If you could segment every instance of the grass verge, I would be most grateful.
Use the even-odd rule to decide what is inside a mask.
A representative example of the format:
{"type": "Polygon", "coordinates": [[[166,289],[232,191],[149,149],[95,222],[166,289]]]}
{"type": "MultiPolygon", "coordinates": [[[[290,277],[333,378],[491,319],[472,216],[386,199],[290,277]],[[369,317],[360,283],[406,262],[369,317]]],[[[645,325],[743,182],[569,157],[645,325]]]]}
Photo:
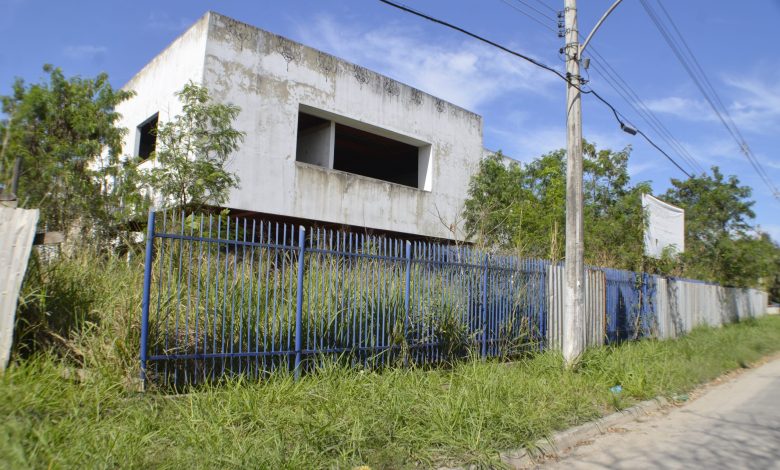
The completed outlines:
{"type": "Polygon", "coordinates": [[[62,361],[49,355],[38,355],[14,363],[0,379],[0,460],[6,468],[62,467],[187,468],[348,468],[364,464],[374,468],[428,467],[447,463],[497,465],[499,451],[529,444],[550,433],[658,395],[674,396],[732,369],[738,368],[780,348],[780,318],[769,317],[716,329],[699,329],[683,339],[671,341],[645,341],[589,351],[575,370],[565,370],[559,356],[547,353],[512,364],[469,361],[444,371],[394,370],[374,373],[331,367],[296,382],[283,374],[261,383],[235,382],[178,397],[128,392],[115,375],[97,372],[76,381],[64,378],[62,361]],[[618,396],[609,391],[615,384],[624,388],[618,396]]]}

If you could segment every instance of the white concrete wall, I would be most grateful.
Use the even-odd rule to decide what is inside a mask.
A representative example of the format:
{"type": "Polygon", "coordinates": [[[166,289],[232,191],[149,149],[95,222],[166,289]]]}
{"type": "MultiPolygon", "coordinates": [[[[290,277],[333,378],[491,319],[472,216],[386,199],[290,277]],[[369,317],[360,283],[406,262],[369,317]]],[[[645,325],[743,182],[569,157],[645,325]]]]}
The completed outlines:
{"type": "Polygon", "coordinates": [[[134,76],[122,89],[134,91],[137,95],[117,106],[117,111],[123,116],[118,125],[129,130],[123,141],[123,155],[136,156],[139,135],[137,127],[154,114],[159,112],[159,123],[166,121],[171,117],[181,113],[181,105],[175,94],[189,81],[199,84],[203,84],[204,64],[209,17],[205,15],[192,26],[134,76]]]}
{"type": "Polygon", "coordinates": [[[247,134],[242,149],[232,159],[229,167],[241,177],[241,187],[231,193],[228,206],[239,209],[452,239],[452,234],[441,220],[451,223],[457,219],[466,196],[470,175],[476,170],[483,152],[481,117],[369,70],[212,12],[209,17],[204,83],[218,100],[239,105],[243,108],[235,126],[247,134]],[[323,111],[324,117],[335,115],[342,123],[416,145],[430,144],[429,174],[423,185],[428,191],[296,162],[297,118],[300,106],[323,111]]]}

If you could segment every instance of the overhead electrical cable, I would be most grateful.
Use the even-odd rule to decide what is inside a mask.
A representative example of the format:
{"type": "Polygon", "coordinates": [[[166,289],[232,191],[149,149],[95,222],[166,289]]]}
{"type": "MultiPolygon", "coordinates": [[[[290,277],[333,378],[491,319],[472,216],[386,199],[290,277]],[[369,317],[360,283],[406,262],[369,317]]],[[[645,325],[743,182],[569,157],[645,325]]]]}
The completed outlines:
{"type": "MultiPolygon", "coordinates": [[[[421,12],[410,7],[400,4],[390,0],[378,0],[380,2],[411,14],[460,32],[468,36],[495,47],[517,57],[521,58],[533,64],[554,74],[566,82],[571,83],[567,77],[557,70],[526,55],[510,49],[495,42],[464,29],[460,27],[421,12]]],[[[592,89],[585,89],[579,88],[580,92],[584,94],[591,94],[608,107],[613,113],[621,127],[626,127],[625,122],[614,106],[592,89]]],[[[690,178],[692,175],[679,165],[669,154],[664,151],[649,137],[639,129],[635,129],[639,134],[687,176],[690,178]]]]}
{"type": "Polygon", "coordinates": [[[533,11],[542,16],[553,21],[556,21],[556,18],[545,13],[539,10],[526,2],[522,0],[513,0],[516,2],[520,4],[524,5],[533,11]]]}
{"type": "Polygon", "coordinates": [[[517,11],[532,20],[549,30],[555,33],[556,30],[545,23],[541,20],[535,17],[531,14],[524,10],[517,4],[509,0],[500,0],[504,3],[511,8],[515,9],[517,11]]]}
{"type": "MultiPolygon", "coordinates": [[[[704,172],[705,170],[698,161],[658,118],[653,111],[648,108],[637,94],[603,56],[596,49],[592,44],[588,51],[592,51],[594,69],[605,81],[637,114],[644,121],[688,164],[695,171],[704,172]],[[602,70],[598,69],[600,64],[602,70]]],[[[525,16],[530,17],[542,25],[545,29],[552,30],[550,26],[537,21],[529,12],[525,11],[518,5],[511,4],[506,0],[502,1],[525,16]]],[[[514,0],[530,8],[538,14],[543,14],[538,10],[522,0],[514,0]]],[[[547,19],[557,25],[557,20],[551,16],[542,15],[547,19]]],[[[549,9],[554,12],[552,8],[544,3],[540,2],[549,9]]]]}
{"type": "MultiPolygon", "coordinates": [[[[636,94],[603,57],[596,51],[595,47],[591,45],[594,54],[609,70],[597,71],[604,79],[606,83],[618,93],[621,97],[672,149],[695,171],[705,172],[698,162],[645,105],[636,94]],[[618,78],[610,76],[618,74],[618,78]],[[629,96],[633,93],[633,99],[629,96]]],[[[550,26],[537,21],[531,14],[524,10],[518,5],[511,4],[506,0],[500,0],[509,6],[540,24],[548,30],[553,30],[550,26]]],[[[540,12],[521,0],[515,0],[536,12],[540,12]]],[[[633,128],[637,127],[625,117],[621,115],[633,128]]],[[[557,21],[552,17],[544,15],[548,20],[557,21]]],[[[643,138],[647,138],[647,134],[643,134],[643,138]]],[[[597,62],[594,60],[594,67],[597,62]]]]}
{"type": "Polygon", "coordinates": [[[639,0],[645,11],[672,51],[723,125],[735,141],[743,154],[764,183],[776,198],[780,198],[780,193],[759,161],[755,156],[735,123],[730,113],[710,81],[673,20],[661,3],[659,2],[668,22],[672,25],[672,30],[666,28],[662,19],[647,0],[639,0]],[[673,31],[677,33],[675,37],[673,31]]]}
{"type": "Polygon", "coordinates": [[[541,0],[535,0],[535,1],[549,10],[554,13],[557,14],[557,10],[550,6],[545,2],[541,0]]]}
{"type": "Polygon", "coordinates": [[[604,80],[637,114],[647,124],[695,171],[705,172],[698,161],[671,132],[656,115],[643,101],[634,90],[599,52],[592,44],[590,51],[594,57],[591,66],[604,80]]]}
{"type": "Polygon", "coordinates": [[[452,24],[428,15],[419,11],[395,2],[388,0],[378,0],[380,2],[414,15],[457,31],[485,43],[490,45],[529,62],[556,75],[563,80],[568,82],[567,77],[557,70],[534,59],[524,54],[517,52],[490,40],[452,24]]]}
{"type": "MultiPolygon", "coordinates": [[[[682,172],[690,178],[693,176],[685,170],[681,165],[661,148],[649,137],[642,131],[637,128],[633,129],[639,134],[650,144],[660,152],[682,172]]],[[[620,113],[616,109],[612,104],[602,97],[595,90],[591,89],[586,92],[591,94],[608,107],[613,113],[616,119],[622,126],[624,121],[626,121],[625,117],[620,113]]]]}

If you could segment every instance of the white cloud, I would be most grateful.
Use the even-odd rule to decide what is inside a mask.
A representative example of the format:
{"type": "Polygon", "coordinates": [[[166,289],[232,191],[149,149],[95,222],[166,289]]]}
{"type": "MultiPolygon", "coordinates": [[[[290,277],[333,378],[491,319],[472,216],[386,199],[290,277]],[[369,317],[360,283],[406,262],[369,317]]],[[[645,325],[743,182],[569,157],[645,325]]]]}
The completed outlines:
{"type": "Polygon", "coordinates": [[[504,154],[518,161],[528,163],[546,153],[563,148],[566,144],[565,128],[561,126],[531,128],[527,126],[516,125],[512,130],[504,128],[488,127],[485,132],[491,134],[504,145],[500,146],[504,154]]]}
{"type": "Polygon", "coordinates": [[[87,60],[98,59],[106,54],[107,48],[103,46],[89,45],[73,45],[67,46],[63,49],[63,54],[68,58],[76,60],[87,60]]]}
{"type": "MultiPolygon", "coordinates": [[[[734,122],[741,131],[773,136],[780,123],[780,82],[776,73],[772,74],[761,71],[750,75],[725,77],[723,83],[729,88],[719,87],[718,93],[734,122]],[[726,96],[732,96],[730,101],[726,96]]],[[[714,122],[721,126],[720,119],[705,100],[681,96],[669,96],[657,99],[646,100],[645,103],[650,110],[690,121],[705,121],[714,122]]],[[[724,119],[728,121],[728,117],[724,115],[724,119]]]]}
{"type": "Polygon", "coordinates": [[[665,97],[665,98],[646,100],[644,102],[648,109],[654,112],[669,114],[688,120],[711,120],[716,118],[706,102],[678,96],[665,97]]]}
{"type": "Polygon", "coordinates": [[[629,177],[633,178],[647,171],[658,167],[658,163],[649,161],[643,162],[635,162],[629,159],[628,168],[629,177]]]}
{"type": "Polygon", "coordinates": [[[780,124],[780,84],[772,78],[779,78],[775,76],[758,75],[751,77],[730,77],[726,79],[726,83],[738,91],[738,96],[731,106],[731,112],[738,126],[746,132],[767,133],[775,135],[780,124]]]}
{"type": "Polygon", "coordinates": [[[361,28],[346,24],[338,23],[331,16],[320,16],[316,21],[298,29],[301,41],[332,53],[345,59],[370,68],[473,111],[486,103],[500,99],[511,92],[525,91],[537,94],[544,93],[547,85],[558,79],[547,72],[541,71],[534,66],[493,48],[476,43],[472,40],[433,41],[424,37],[420,30],[406,26],[390,25],[375,29],[361,28]]]}

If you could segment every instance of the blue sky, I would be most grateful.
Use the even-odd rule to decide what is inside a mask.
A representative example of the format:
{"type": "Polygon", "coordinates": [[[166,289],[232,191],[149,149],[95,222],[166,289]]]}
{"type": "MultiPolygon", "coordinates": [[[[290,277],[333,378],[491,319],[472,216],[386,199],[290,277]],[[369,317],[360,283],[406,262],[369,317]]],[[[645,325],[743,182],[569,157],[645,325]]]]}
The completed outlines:
{"type": "MultiPolygon", "coordinates": [[[[118,88],[207,10],[213,10],[345,58],[484,115],[485,146],[524,161],[565,145],[565,84],[555,76],[462,35],[395,10],[374,0],[200,1],[72,1],[0,0],[0,33],[5,40],[0,48],[0,94],[7,94],[15,76],[32,82],[42,78],[41,64],[50,63],[62,67],[66,75],[92,76],[104,70],[118,88]]],[[[780,184],[780,70],[770,38],[780,18],[780,0],[725,1],[701,0],[663,1],[745,138],[774,182],[780,184]]],[[[611,16],[591,43],[704,169],[716,164],[754,189],[756,223],[780,241],[779,202],[773,198],[671,52],[637,0],[626,0],[611,16]]],[[[511,0],[406,0],[410,5],[506,45],[557,68],[564,69],[558,50],[563,43],[549,27],[555,28],[554,21],[532,11],[527,4],[552,17],[564,0],[511,0]],[[533,15],[539,22],[529,19],[508,4],[533,15]]],[[[665,191],[670,178],[684,175],[642,139],[621,132],[608,109],[587,96],[583,105],[584,136],[601,147],[619,149],[630,144],[633,148],[629,168],[635,181],[651,180],[656,194],[665,191]]],[[[682,158],[590,67],[590,85],[677,159],[682,158]]],[[[580,30],[587,33],[612,0],[580,1],[580,30]]]]}

